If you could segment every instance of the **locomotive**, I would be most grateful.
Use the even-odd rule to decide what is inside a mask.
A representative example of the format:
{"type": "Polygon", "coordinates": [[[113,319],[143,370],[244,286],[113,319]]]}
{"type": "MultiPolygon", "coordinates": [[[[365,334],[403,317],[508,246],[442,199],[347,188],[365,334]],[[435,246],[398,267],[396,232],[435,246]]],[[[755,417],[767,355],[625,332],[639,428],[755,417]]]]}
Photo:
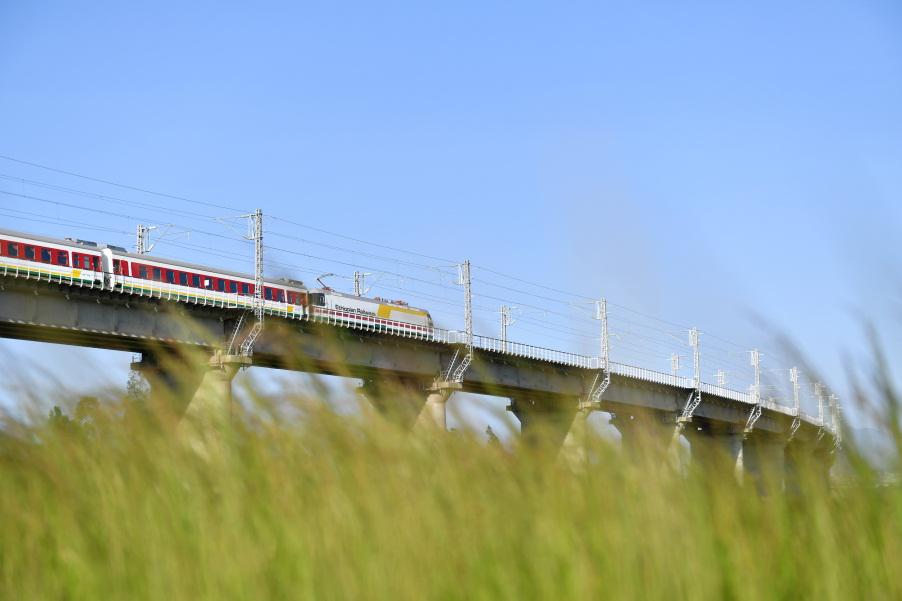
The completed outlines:
{"type": "MultiPolygon", "coordinates": [[[[121,247],[72,238],[58,239],[8,230],[0,229],[0,270],[44,278],[58,278],[82,285],[87,285],[125,294],[166,295],[173,300],[252,308],[255,294],[255,279],[251,275],[174,260],[132,253],[121,247]]],[[[327,287],[307,288],[302,281],[284,278],[264,281],[263,294],[264,308],[269,312],[295,318],[319,318],[356,327],[378,326],[383,329],[424,336],[432,332],[433,322],[428,311],[410,306],[405,301],[363,297],[342,293],[327,287]]]]}

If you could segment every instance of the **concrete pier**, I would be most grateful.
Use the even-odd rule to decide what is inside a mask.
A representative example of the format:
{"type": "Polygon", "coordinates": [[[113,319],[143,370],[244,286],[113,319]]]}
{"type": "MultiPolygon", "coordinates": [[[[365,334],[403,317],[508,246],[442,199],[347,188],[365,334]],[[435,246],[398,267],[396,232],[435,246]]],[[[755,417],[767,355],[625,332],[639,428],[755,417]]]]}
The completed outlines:
{"type": "Polygon", "coordinates": [[[523,396],[511,397],[511,404],[507,407],[519,420],[521,427],[521,440],[526,444],[532,446],[546,446],[556,450],[560,448],[572,426],[577,413],[579,401],[578,396],[562,395],[545,395],[541,396],[523,396]]]}
{"type": "Polygon", "coordinates": [[[430,432],[447,432],[447,403],[453,392],[462,388],[461,384],[456,382],[437,382],[427,389],[426,401],[413,427],[414,431],[423,433],[430,432]]]}
{"type": "Polygon", "coordinates": [[[591,414],[591,410],[584,408],[577,410],[560,448],[558,459],[560,463],[576,470],[584,469],[588,462],[588,419],[591,414]]]}
{"type": "Polygon", "coordinates": [[[832,439],[820,439],[813,438],[809,440],[794,440],[785,446],[785,488],[788,493],[803,494],[807,488],[828,488],[830,479],[830,470],[835,460],[835,454],[832,447],[832,439]]]}
{"type": "Polygon", "coordinates": [[[676,417],[675,413],[648,409],[635,408],[627,412],[617,412],[612,418],[610,423],[621,433],[621,449],[624,456],[639,460],[649,460],[655,462],[666,462],[672,454],[672,450],[676,417]]]}
{"type": "Polygon", "coordinates": [[[161,350],[142,352],[140,361],[133,362],[131,368],[141,373],[148,383],[150,388],[147,403],[147,412],[165,426],[173,427],[180,421],[198,388],[204,375],[206,358],[198,352],[181,353],[161,350]]]}
{"type": "Polygon", "coordinates": [[[781,435],[772,434],[758,430],[754,430],[746,435],[742,447],[742,460],[744,484],[753,486],[760,494],[783,491],[786,464],[785,457],[786,438],[781,435]]]}
{"type": "Polygon", "coordinates": [[[743,427],[739,425],[700,419],[696,419],[691,423],[686,425],[682,433],[690,443],[692,469],[700,470],[713,476],[728,477],[733,477],[742,482],[742,471],[743,427]]]}
{"type": "Polygon", "coordinates": [[[240,368],[251,364],[250,357],[237,355],[224,355],[218,352],[209,361],[201,380],[179,424],[179,433],[221,431],[229,425],[232,413],[232,381],[240,368]]]}
{"type": "Polygon", "coordinates": [[[422,411],[427,394],[427,386],[425,382],[417,379],[385,376],[380,378],[365,378],[359,392],[362,398],[380,415],[401,427],[408,430],[413,427],[422,411]]]}

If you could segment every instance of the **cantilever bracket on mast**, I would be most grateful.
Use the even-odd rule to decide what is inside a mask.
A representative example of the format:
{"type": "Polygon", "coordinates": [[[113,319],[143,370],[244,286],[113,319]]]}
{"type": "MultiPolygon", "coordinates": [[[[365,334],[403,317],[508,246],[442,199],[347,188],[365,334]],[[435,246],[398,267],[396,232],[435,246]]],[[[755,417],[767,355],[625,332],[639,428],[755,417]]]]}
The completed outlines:
{"type": "Polygon", "coordinates": [[[801,426],[801,417],[797,414],[793,419],[790,427],[789,434],[787,439],[787,443],[792,442],[801,426]]]}
{"type": "Polygon", "coordinates": [[[472,282],[470,270],[471,265],[469,259],[458,265],[459,269],[458,285],[464,286],[464,306],[465,318],[466,354],[461,358],[461,348],[456,349],[448,368],[439,377],[441,382],[447,382],[459,384],[463,382],[464,376],[474,357],[474,344],[472,310],[472,282]]]}
{"type": "Polygon", "coordinates": [[[748,436],[753,430],[757,422],[760,418],[762,414],[762,407],[760,401],[755,404],[750,413],[745,426],[743,433],[744,436],[748,436]]]}
{"type": "Polygon", "coordinates": [[[580,401],[578,409],[587,411],[601,410],[601,398],[611,383],[610,360],[610,349],[608,325],[607,304],[606,299],[603,297],[595,302],[596,307],[595,319],[600,322],[601,328],[599,368],[584,400],[580,401]]]}
{"type": "MultiPolygon", "coordinates": [[[[262,331],[265,313],[263,261],[263,214],[261,209],[256,209],[253,213],[242,215],[236,218],[248,219],[248,233],[242,236],[248,240],[253,241],[255,245],[254,293],[252,309],[255,321],[248,333],[236,348],[239,335],[248,315],[248,311],[242,312],[236,324],[228,345],[228,355],[236,353],[249,358],[253,353],[254,344],[262,331]]],[[[228,224],[225,219],[220,219],[221,222],[228,224]]]]}
{"type": "Polygon", "coordinates": [[[691,422],[694,416],[694,412],[701,403],[702,397],[700,388],[696,388],[691,391],[686,403],[681,413],[677,418],[677,424],[682,427],[691,422]]]}
{"type": "Polygon", "coordinates": [[[677,427],[681,430],[686,424],[691,422],[695,411],[701,403],[702,399],[701,386],[700,356],[699,337],[699,330],[696,328],[692,328],[689,333],[690,346],[693,348],[693,356],[694,376],[693,380],[694,388],[690,393],[681,413],[677,418],[677,427]]]}
{"type": "Polygon", "coordinates": [[[603,368],[597,372],[594,379],[584,400],[581,400],[578,408],[582,410],[592,411],[601,409],[601,399],[604,393],[609,386],[611,381],[611,375],[609,369],[603,368]]]}

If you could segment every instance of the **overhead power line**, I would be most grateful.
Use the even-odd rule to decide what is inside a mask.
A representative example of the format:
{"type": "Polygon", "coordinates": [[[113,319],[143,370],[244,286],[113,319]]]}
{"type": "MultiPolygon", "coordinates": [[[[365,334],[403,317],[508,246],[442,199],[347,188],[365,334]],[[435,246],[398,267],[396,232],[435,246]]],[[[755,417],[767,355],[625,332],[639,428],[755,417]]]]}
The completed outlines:
{"type": "MultiPolygon", "coordinates": [[[[268,235],[322,247],[334,251],[364,257],[371,260],[442,273],[442,269],[459,263],[452,260],[363,239],[273,215],[271,220],[354,243],[439,263],[432,265],[322,241],[309,239],[278,231],[267,230],[268,235]]],[[[586,302],[596,301],[593,297],[515,276],[476,264],[474,269],[519,283],[524,286],[552,292],[553,295],[535,293],[522,287],[512,286],[483,277],[473,278],[476,283],[549,303],[573,306],[565,297],[586,302]]],[[[172,208],[137,200],[132,200],[36,180],[0,174],[0,179],[44,188],[68,194],[75,194],[107,202],[116,203],[147,210],[161,211],[203,221],[213,220],[217,217],[181,208],[172,208]]],[[[214,202],[202,201],[62,169],[1,154],[0,159],[19,164],[122,189],[231,212],[245,213],[246,211],[214,202]]],[[[267,246],[272,250],[332,264],[377,271],[407,281],[416,282],[448,290],[457,288],[447,283],[442,283],[391,271],[289,249],[267,246]]],[[[156,220],[102,209],[0,189],[2,194],[132,221],[152,222],[156,220]]],[[[679,340],[689,326],[660,318],[624,305],[609,302],[609,305],[651,321],[680,329],[679,333],[626,319],[618,320],[679,340]]],[[[10,218],[38,222],[74,225],[88,229],[126,235],[122,230],[106,229],[63,218],[52,221],[40,221],[38,215],[20,211],[18,215],[3,213],[10,218]]],[[[524,302],[515,302],[519,306],[534,309],[548,316],[570,320],[579,316],[524,302]]],[[[634,336],[647,344],[670,348],[673,342],[630,332],[623,335],[634,336]]],[[[191,228],[193,233],[236,242],[236,238],[223,234],[191,228]]],[[[705,336],[741,349],[745,346],[702,330],[705,336]]],[[[474,296],[507,304],[511,299],[477,292],[474,296]]],[[[563,331],[564,326],[549,321],[547,325],[536,322],[539,327],[563,331]]],[[[729,350],[709,343],[705,348],[729,355],[729,350]]],[[[395,288],[426,298],[431,295],[402,288],[395,288]]],[[[281,263],[305,273],[317,273],[313,270],[281,263]]],[[[192,245],[194,252],[215,253],[205,248],[192,245]]],[[[734,361],[721,359],[712,363],[737,365],[734,361]]],[[[432,302],[454,303],[433,295],[432,302]]],[[[481,306],[479,311],[495,311],[481,306]]],[[[382,283],[382,288],[393,289],[389,285],[382,283]]],[[[187,245],[169,242],[177,247],[187,245]]]]}
{"type": "Polygon", "coordinates": [[[460,262],[416,252],[366,240],[334,232],[284,218],[273,216],[271,219],[313,231],[372,246],[380,248],[423,258],[439,262],[450,265],[455,265],[460,262]]]}
{"type": "Polygon", "coordinates": [[[18,220],[55,225],[76,226],[80,228],[117,234],[131,235],[131,232],[74,221],[68,219],[49,217],[45,215],[10,209],[4,207],[0,209],[3,214],[3,216],[18,220]],[[23,217],[19,215],[32,216],[30,217],[23,217]]]}
{"type": "Polygon", "coordinates": [[[119,204],[163,211],[169,214],[175,213],[188,218],[206,221],[215,220],[217,217],[186,210],[121,198],[74,188],[4,174],[0,174],[0,179],[62,192],[119,204]]]}
{"type": "Polygon", "coordinates": [[[209,202],[196,200],[181,196],[150,190],[148,189],[90,176],[49,166],[4,155],[0,155],[0,159],[65,175],[134,191],[152,195],[220,209],[232,212],[237,212],[242,213],[246,211],[223,205],[209,202]]]}

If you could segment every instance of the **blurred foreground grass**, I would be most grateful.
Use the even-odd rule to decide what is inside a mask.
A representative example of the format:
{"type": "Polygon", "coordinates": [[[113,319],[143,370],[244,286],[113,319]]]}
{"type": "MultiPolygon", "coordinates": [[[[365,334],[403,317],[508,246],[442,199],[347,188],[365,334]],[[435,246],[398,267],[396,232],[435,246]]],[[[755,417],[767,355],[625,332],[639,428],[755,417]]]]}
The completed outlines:
{"type": "Polygon", "coordinates": [[[117,406],[89,408],[70,420],[60,415],[40,425],[8,423],[0,443],[0,597],[7,599],[441,598],[446,599],[542,598],[867,599],[902,598],[902,494],[897,487],[875,487],[868,466],[855,460],[856,484],[830,492],[813,478],[803,484],[801,494],[758,496],[727,477],[715,478],[691,471],[683,476],[654,461],[626,460],[604,440],[590,440],[591,466],[577,472],[560,467],[552,450],[524,447],[505,449],[458,433],[423,439],[367,414],[339,417],[308,398],[291,401],[303,419],[281,420],[277,409],[262,402],[235,419],[220,454],[204,459],[160,429],[142,412],[117,406]]]}

